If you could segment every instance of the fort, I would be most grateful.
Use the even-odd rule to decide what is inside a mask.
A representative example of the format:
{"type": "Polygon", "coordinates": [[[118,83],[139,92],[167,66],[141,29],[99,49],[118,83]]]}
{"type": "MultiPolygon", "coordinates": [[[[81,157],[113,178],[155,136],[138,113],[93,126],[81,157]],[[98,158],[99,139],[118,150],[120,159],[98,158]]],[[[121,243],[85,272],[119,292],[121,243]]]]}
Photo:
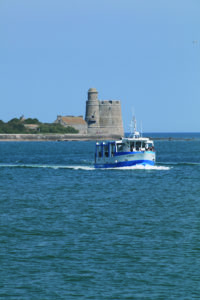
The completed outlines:
{"type": "Polygon", "coordinates": [[[83,140],[107,140],[120,138],[124,135],[121,110],[121,104],[119,100],[98,100],[98,91],[94,88],[90,88],[88,91],[88,96],[86,103],[85,119],[81,116],[70,116],[72,115],[63,116],[59,115],[53,123],[42,123],[35,119],[25,119],[24,117],[19,119],[15,118],[7,123],[2,122],[2,128],[0,136],[0,141],[60,141],[83,140]],[[63,129],[58,133],[52,133],[52,125],[61,125],[65,127],[66,134],[63,129]],[[43,129],[48,129],[48,133],[44,133],[43,129]],[[36,120],[37,122],[33,124],[29,122],[36,120]],[[12,124],[13,132],[10,126],[12,122],[12,124]],[[73,131],[77,131],[79,133],[73,133],[73,131]]]}
{"type": "Polygon", "coordinates": [[[122,119],[121,108],[121,104],[119,100],[98,100],[98,91],[94,88],[90,88],[88,91],[88,98],[86,102],[86,106],[85,121],[82,116],[74,117],[76,116],[57,116],[55,123],[58,123],[64,126],[71,126],[78,130],[79,130],[79,134],[85,134],[93,136],[113,136],[122,137],[124,134],[122,119]]]}

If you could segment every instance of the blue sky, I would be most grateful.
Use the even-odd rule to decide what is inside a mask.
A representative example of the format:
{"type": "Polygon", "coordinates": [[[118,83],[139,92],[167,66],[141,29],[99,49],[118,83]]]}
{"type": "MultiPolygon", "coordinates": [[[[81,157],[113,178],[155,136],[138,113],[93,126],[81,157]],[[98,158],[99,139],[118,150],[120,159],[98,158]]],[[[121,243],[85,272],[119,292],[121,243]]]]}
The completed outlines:
{"type": "Polygon", "coordinates": [[[200,123],[199,119],[200,103],[200,0],[65,0],[0,0],[0,96],[1,102],[0,119],[7,121],[14,117],[19,117],[23,114],[27,117],[35,117],[44,122],[53,122],[58,114],[65,115],[84,115],[87,90],[91,87],[95,87],[99,92],[99,99],[121,99],[123,119],[125,132],[129,127],[133,106],[139,124],[142,121],[144,131],[164,132],[171,131],[200,131],[200,123]]]}

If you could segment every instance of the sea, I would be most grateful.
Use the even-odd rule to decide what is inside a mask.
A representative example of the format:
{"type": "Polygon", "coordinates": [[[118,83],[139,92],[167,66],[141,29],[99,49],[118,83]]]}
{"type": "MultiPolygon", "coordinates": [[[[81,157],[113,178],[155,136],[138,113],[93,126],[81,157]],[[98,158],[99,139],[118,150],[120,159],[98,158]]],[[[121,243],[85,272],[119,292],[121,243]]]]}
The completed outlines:
{"type": "Polygon", "coordinates": [[[0,299],[170,299],[200,299],[200,133],[148,133],[155,139],[156,157],[156,165],[149,167],[138,166],[118,169],[93,169],[95,141],[75,142],[0,142],[0,299]]]}

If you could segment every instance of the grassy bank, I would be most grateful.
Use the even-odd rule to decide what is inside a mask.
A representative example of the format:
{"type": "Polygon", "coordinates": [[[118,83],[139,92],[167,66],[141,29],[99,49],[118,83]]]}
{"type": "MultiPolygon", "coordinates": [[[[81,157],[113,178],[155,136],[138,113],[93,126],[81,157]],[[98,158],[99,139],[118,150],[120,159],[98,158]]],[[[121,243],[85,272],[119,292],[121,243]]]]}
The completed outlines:
{"type": "Polygon", "coordinates": [[[75,128],[69,126],[65,127],[59,124],[51,123],[43,123],[39,121],[39,120],[35,118],[35,119],[30,118],[26,119],[20,118],[21,119],[15,118],[14,118],[7,122],[2,122],[4,121],[0,120],[0,134],[52,134],[50,133],[59,134],[77,134],[79,130],[73,129],[75,128]]]}

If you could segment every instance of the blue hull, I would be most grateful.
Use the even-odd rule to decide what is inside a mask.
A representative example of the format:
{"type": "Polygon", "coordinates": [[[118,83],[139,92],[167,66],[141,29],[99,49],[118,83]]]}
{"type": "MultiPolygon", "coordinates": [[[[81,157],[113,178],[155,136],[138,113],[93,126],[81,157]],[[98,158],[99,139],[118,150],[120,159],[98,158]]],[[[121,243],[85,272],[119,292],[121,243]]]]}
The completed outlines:
{"type": "Polygon", "coordinates": [[[95,164],[94,167],[97,168],[111,168],[128,167],[137,165],[141,165],[145,166],[147,165],[154,166],[155,164],[155,162],[150,160],[135,160],[133,161],[129,161],[119,162],[111,164],[110,163],[104,164],[95,164]]]}

